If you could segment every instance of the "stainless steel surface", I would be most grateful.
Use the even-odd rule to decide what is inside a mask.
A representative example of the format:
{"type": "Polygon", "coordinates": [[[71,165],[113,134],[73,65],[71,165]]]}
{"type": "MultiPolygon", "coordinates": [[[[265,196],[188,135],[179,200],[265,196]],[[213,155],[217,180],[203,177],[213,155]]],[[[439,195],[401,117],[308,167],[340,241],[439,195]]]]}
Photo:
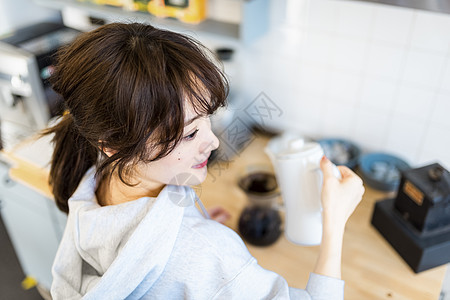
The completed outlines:
{"type": "Polygon", "coordinates": [[[0,41],[0,116],[2,135],[2,143],[4,148],[8,149],[22,139],[45,127],[50,116],[49,110],[43,89],[36,60],[34,55],[23,50],[0,41]]]}
{"type": "Polygon", "coordinates": [[[435,12],[442,13],[450,14],[450,0],[354,0],[359,1],[379,3],[408,8],[417,9],[435,12]]]}
{"type": "Polygon", "coordinates": [[[50,118],[59,114],[62,109],[61,97],[54,92],[47,80],[51,74],[52,66],[52,56],[58,48],[74,39],[80,33],[73,29],[67,28],[58,23],[40,23],[18,29],[0,40],[0,116],[1,146],[8,150],[23,139],[46,127],[50,118]]]}

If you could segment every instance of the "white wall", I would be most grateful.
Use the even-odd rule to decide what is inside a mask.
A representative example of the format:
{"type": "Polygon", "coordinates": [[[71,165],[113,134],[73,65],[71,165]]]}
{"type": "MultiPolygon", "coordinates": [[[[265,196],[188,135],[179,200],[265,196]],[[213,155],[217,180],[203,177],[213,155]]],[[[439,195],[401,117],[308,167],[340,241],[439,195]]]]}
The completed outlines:
{"type": "MultiPolygon", "coordinates": [[[[368,151],[386,151],[403,157],[415,166],[438,160],[448,169],[450,162],[450,15],[364,2],[339,0],[271,0],[271,28],[266,37],[239,49],[238,61],[240,69],[238,83],[243,94],[240,98],[250,101],[263,91],[284,113],[267,121],[273,128],[294,129],[312,138],[329,137],[343,137],[354,141],[368,151]]],[[[0,32],[39,20],[58,17],[58,12],[35,6],[31,0],[0,0],[0,32]]],[[[223,45],[231,45],[225,41],[223,45]]]]}
{"type": "Polygon", "coordinates": [[[60,20],[60,15],[59,11],[45,8],[41,6],[36,5],[32,0],[0,0],[0,35],[5,34],[17,28],[33,24],[39,22],[47,20],[60,20]]]}
{"type": "Polygon", "coordinates": [[[295,129],[308,136],[315,137],[342,137],[352,140],[368,151],[385,151],[399,155],[415,166],[439,160],[446,168],[450,168],[450,15],[429,12],[364,2],[337,0],[272,0],[272,27],[267,36],[255,43],[244,48],[246,98],[251,100],[262,91],[283,110],[282,116],[271,120],[271,126],[286,129],[295,129]]]}

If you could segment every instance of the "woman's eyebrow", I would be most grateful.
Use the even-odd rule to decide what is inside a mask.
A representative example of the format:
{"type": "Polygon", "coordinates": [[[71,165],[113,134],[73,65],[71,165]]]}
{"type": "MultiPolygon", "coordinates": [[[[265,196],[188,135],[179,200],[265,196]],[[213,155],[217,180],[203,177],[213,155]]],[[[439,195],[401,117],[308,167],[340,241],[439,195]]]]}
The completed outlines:
{"type": "Polygon", "coordinates": [[[185,122],[185,127],[189,125],[194,121],[197,119],[202,117],[202,115],[198,115],[193,118],[185,122]]]}

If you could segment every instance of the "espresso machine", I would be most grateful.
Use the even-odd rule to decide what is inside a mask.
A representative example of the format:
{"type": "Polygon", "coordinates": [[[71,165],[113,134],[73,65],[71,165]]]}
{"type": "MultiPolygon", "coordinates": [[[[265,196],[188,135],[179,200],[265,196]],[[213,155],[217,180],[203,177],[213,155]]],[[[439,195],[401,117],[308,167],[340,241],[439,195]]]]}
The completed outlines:
{"type": "Polygon", "coordinates": [[[61,98],[52,90],[48,79],[51,74],[53,56],[59,47],[72,41],[80,32],[58,23],[39,23],[18,30],[0,39],[0,148],[9,149],[25,138],[34,134],[39,130],[45,128],[50,118],[59,114],[63,110],[61,98]]]}
{"type": "Polygon", "coordinates": [[[372,224],[384,237],[402,257],[411,268],[417,273],[450,262],[450,172],[437,163],[422,167],[403,171],[399,188],[395,199],[387,199],[376,203],[372,218],[372,224]]]}

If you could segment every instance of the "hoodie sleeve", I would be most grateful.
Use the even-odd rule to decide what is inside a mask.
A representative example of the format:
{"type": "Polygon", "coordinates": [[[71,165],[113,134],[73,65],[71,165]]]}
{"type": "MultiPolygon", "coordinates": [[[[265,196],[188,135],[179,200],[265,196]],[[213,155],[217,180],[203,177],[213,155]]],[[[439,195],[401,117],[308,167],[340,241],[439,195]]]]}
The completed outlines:
{"type": "Polygon", "coordinates": [[[257,264],[256,260],[253,257],[240,271],[240,272],[222,287],[215,295],[213,299],[313,299],[328,299],[339,300],[344,299],[344,281],[326,276],[311,273],[305,290],[288,287],[288,285],[284,278],[273,272],[266,270],[257,264]]]}

